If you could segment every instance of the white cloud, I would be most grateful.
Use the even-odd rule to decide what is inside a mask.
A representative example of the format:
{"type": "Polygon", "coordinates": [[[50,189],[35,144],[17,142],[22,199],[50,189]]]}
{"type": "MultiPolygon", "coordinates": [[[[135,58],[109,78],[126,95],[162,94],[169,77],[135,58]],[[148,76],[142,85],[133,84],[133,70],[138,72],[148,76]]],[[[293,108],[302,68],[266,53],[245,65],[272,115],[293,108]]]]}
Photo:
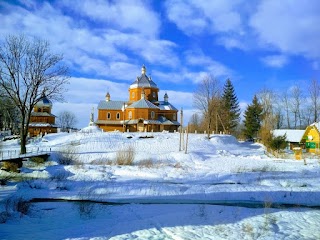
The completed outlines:
{"type": "Polygon", "coordinates": [[[221,45],[223,45],[226,49],[230,50],[235,48],[245,50],[249,49],[248,48],[244,42],[243,40],[242,42],[240,38],[231,37],[229,36],[223,36],[218,38],[217,38],[216,42],[221,45]]]}
{"type": "Polygon", "coordinates": [[[318,0],[297,1],[285,0],[281,1],[275,0],[263,0],[259,5],[256,13],[251,17],[250,24],[256,32],[262,44],[269,45],[279,50],[284,53],[295,54],[300,54],[306,57],[313,58],[320,58],[320,45],[318,44],[320,37],[320,29],[317,23],[320,22],[320,4],[318,0]]]}
{"type": "Polygon", "coordinates": [[[262,62],[268,66],[277,68],[281,68],[288,63],[289,60],[287,56],[281,55],[270,55],[272,56],[268,56],[261,59],[262,62]]]}
{"type": "Polygon", "coordinates": [[[157,36],[159,31],[160,25],[160,21],[157,13],[152,10],[148,5],[146,1],[136,0],[121,0],[115,1],[87,0],[83,0],[76,3],[78,4],[74,4],[75,1],[65,0],[61,2],[67,7],[70,8],[79,13],[90,18],[92,20],[100,22],[105,26],[110,27],[108,26],[119,28],[123,30],[127,30],[142,34],[146,36],[152,37],[157,36]]]}
{"type": "Polygon", "coordinates": [[[179,29],[183,31],[187,34],[198,34],[208,30],[211,32],[241,32],[242,27],[241,18],[239,13],[236,9],[242,1],[214,1],[196,0],[188,1],[176,0],[166,1],[165,7],[166,6],[167,15],[168,19],[176,24],[179,29]]]}
{"type": "Polygon", "coordinates": [[[190,50],[185,52],[185,55],[186,63],[191,66],[198,66],[202,68],[202,69],[199,73],[195,73],[197,74],[197,76],[193,76],[193,82],[197,83],[197,82],[201,81],[206,74],[211,74],[216,77],[231,77],[233,74],[232,70],[223,64],[219,62],[214,60],[208,56],[207,56],[200,50],[190,50]]]}
{"type": "MultiPolygon", "coordinates": [[[[4,3],[0,3],[3,7],[5,11],[0,12],[0,16],[2,23],[0,34],[3,36],[14,33],[23,32],[29,35],[41,37],[45,37],[51,44],[53,51],[59,53],[64,53],[64,59],[71,69],[79,72],[101,76],[113,77],[122,80],[133,80],[130,75],[137,63],[142,65],[141,60],[145,63],[149,63],[174,67],[179,65],[179,60],[174,51],[173,51],[176,46],[173,42],[156,38],[155,34],[146,34],[144,28],[148,31],[151,29],[158,28],[159,19],[154,20],[156,27],[151,25],[157,14],[150,12],[147,5],[137,0],[137,7],[140,15],[145,17],[137,24],[133,24],[137,28],[135,32],[130,31],[129,27],[120,27],[120,31],[109,28],[112,21],[122,21],[120,14],[118,19],[111,18],[106,23],[106,27],[101,29],[98,25],[92,25],[85,19],[75,20],[72,15],[65,15],[62,11],[62,9],[48,3],[39,4],[33,9],[29,9],[4,3]],[[149,25],[144,22],[151,22],[149,25]],[[149,17],[150,13],[153,17],[149,17]],[[141,32],[137,30],[141,28],[141,32]]],[[[135,2],[117,1],[111,8],[119,9],[122,15],[125,11],[125,6],[129,7],[135,2]]],[[[109,4],[98,0],[96,8],[99,8],[100,4],[109,4]]],[[[83,4],[90,4],[90,9],[94,7],[89,1],[83,4]]],[[[79,3],[77,6],[82,9],[84,6],[79,3]]],[[[66,7],[67,1],[65,1],[63,6],[66,7]]],[[[103,21],[103,17],[99,17],[99,20],[103,21]]],[[[130,15],[130,11],[128,10],[127,15],[130,15]]]]}

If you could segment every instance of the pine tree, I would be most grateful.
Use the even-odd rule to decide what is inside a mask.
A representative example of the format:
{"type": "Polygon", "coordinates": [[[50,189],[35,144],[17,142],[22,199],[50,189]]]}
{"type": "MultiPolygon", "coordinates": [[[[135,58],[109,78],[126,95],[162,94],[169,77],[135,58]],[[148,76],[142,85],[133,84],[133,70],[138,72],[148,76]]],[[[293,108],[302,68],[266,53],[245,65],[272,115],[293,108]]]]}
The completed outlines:
{"type": "Polygon", "coordinates": [[[223,109],[223,113],[224,125],[227,131],[233,132],[239,123],[240,117],[240,109],[238,100],[233,86],[230,79],[227,79],[225,84],[224,86],[222,98],[223,109]]]}
{"type": "Polygon", "coordinates": [[[260,130],[262,117],[263,108],[262,107],[259,103],[256,94],[254,97],[251,105],[248,105],[244,115],[244,134],[246,138],[252,139],[257,136],[258,131],[260,130]]]}

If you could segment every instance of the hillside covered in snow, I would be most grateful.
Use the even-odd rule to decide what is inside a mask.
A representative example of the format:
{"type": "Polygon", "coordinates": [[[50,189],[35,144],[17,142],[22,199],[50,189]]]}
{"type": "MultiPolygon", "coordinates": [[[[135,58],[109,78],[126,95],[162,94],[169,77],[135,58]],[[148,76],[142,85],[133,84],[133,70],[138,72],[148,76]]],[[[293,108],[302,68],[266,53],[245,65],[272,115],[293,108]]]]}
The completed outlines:
{"type": "MultiPolygon", "coordinates": [[[[50,134],[28,144],[28,151],[50,151],[50,158],[42,164],[31,161],[25,161],[20,173],[0,172],[0,176],[4,183],[0,188],[0,239],[7,239],[320,239],[320,230],[318,226],[320,219],[320,163],[316,157],[306,158],[307,166],[301,161],[290,159],[278,159],[267,157],[263,145],[246,142],[238,142],[234,137],[227,135],[214,135],[208,140],[204,134],[186,134],[181,147],[178,133],[122,133],[116,132],[104,133],[92,126],[76,133],[64,133],[50,134]],[[23,212],[17,206],[21,203],[26,208],[23,212]]],[[[1,142],[1,151],[11,151],[19,149],[17,140],[1,142]]]]}

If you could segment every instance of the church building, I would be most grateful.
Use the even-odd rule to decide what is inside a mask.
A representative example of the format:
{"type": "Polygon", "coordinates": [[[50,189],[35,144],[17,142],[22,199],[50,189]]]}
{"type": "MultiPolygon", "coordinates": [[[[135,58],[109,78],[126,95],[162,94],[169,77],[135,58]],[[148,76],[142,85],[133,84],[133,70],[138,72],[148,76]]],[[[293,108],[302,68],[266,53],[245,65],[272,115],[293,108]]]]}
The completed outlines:
{"type": "Polygon", "coordinates": [[[178,110],[168,101],[168,94],[164,93],[163,101],[159,101],[158,97],[159,89],[154,81],[146,75],[146,70],[145,66],[142,66],[142,71],[141,76],[136,79],[129,87],[129,99],[126,101],[113,101],[109,92],[106,95],[106,99],[99,102],[98,109],[98,120],[95,122],[97,126],[105,131],[113,131],[117,130],[120,131],[141,132],[145,131],[150,132],[152,131],[157,132],[165,130],[172,132],[178,129],[180,124],[177,120],[177,114],[178,110]]]}
{"type": "Polygon", "coordinates": [[[57,127],[55,124],[55,115],[51,114],[52,104],[52,102],[43,94],[41,99],[39,101],[35,106],[31,115],[29,126],[29,129],[28,129],[30,137],[38,136],[39,134],[43,135],[47,133],[57,133],[57,127]]]}

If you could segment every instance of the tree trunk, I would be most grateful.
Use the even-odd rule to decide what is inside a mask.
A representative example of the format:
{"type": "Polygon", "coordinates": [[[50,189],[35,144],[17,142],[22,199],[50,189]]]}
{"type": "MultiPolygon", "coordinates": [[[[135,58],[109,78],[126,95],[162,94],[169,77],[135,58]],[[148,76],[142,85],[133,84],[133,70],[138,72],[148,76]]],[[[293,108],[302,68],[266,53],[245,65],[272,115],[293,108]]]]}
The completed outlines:
{"type": "MultiPolygon", "coordinates": [[[[21,119],[22,119],[20,127],[20,154],[25,154],[26,152],[26,148],[28,132],[28,126],[29,122],[30,121],[26,120],[26,116],[23,109],[21,119]]],[[[29,115],[30,117],[30,114],[29,115]]]]}
{"type": "Polygon", "coordinates": [[[22,128],[20,132],[20,142],[21,140],[20,147],[20,154],[25,154],[26,152],[27,135],[26,133],[25,135],[25,132],[23,128],[22,128]]]}

